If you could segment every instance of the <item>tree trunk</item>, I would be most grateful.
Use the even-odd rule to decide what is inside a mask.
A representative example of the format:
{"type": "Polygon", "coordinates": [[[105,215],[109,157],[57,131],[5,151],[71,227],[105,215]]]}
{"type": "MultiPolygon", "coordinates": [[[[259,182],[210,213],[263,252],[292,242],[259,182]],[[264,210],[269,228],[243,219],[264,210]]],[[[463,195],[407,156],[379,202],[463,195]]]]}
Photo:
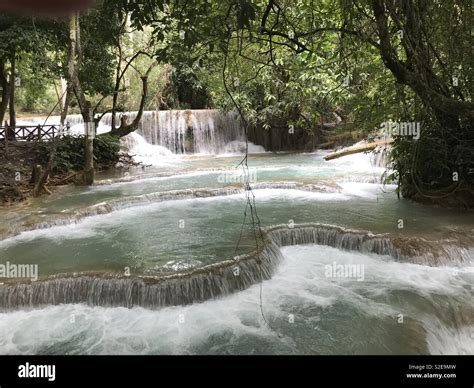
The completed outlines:
{"type": "Polygon", "coordinates": [[[63,99],[62,104],[62,106],[60,118],[60,123],[61,127],[64,127],[67,123],[66,124],[66,119],[68,114],[69,106],[72,93],[71,87],[70,86],[70,82],[67,82],[64,101],[63,99]]]}
{"type": "MultiPolygon", "coordinates": [[[[453,98],[449,94],[449,88],[438,79],[433,71],[426,55],[423,47],[410,48],[406,54],[411,62],[403,62],[396,56],[396,51],[392,46],[390,39],[389,24],[386,12],[387,9],[385,0],[372,0],[372,7],[376,22],[377,30],[380,41],[380,45],[379,50],[383,61],[385,65],[392,73],[399,83],[406,85],[412,89],[414,93],[418,95],[425,105],[442,114],[453,117],[464,117],[470,120],[474,120],[474,103],[453,98]],[[419,64],[415,68],[410,63],[416,62],[419,64]]],[[[407,24],[408,33],[413,33],[409,36],[412,40],[421,41],[421,39],[418,35],[419,31],[409,30],[410,25],[407,24]]]]}
{"type": "Polygon", "coordinates": [[[56,152],[54,147],[49,156],[47,164],[43,172],[41,165],[37,165],[33,171],[32,179],[35,179],[35,185],[33,191],[33,196],[38,198],[43,190],[48,194],[52,193],[47,189],[46,184],[47,181],[51,172],[56,152]]]}
{"type": "Polygon", "coordinates": [[[1,61],[0,64],[0,86],[2,89],[1,97],[2,99],[0,105],[0,123],[3,123],[4,117],[8,106],[9,94],[9,85],[8,80],[5,74],[5,62],[1,61]]]}
{"type": "Polygon", "coordinates": [[[69,84],[75,95],[85,124],[85,151],[84,160],[83,183],[86,185],[91,185],[94,181],[93,145],[93,137],[87,129],[90,125],[94,125],[92,110],[89,102],[86,98],[80,84],[79,75],[79,70],[78,57],[80,57],[80,43],[78,40],[79,34],[79,19],[77,15],[71,15],[69,18],[69,25],[70,41],[68,67],[69,84]]]}
{"type": "Polygon", "coordinates": [[[474,207],[474,191],[471,173],[474,169],[472,154],[468,144],[472,137],[472,123],[474,119],[474,104],[463,97],[457,89],[451,86],[447,78],[437,73],[432,59],[432,54],[438,58],[435,48],[431,47],[423,27],[428,25],[429,17],[427,6],[428,2],[417,2],[413,1],[397,2],[386,0],[372,0],[372,8],[376,25],[376,32],[380,41],[378,49],[385,65],[392,73],[399,84],[407,86],[417,95],[429,117],[425,131],[421,133],[422,138],[412,150],[407,149],[406,156],[397,159],[396,165],[398,170],[401,192],[404,197],[423,201],[427,200],[457,206],[474,207]],[[391,40],[393,26],[403,31],[402,43],[403,55],[391,40]],[[459,174],[459,178],[453,183],[453,173],[459,174]]]}
{"type": "Polygon", "coordinates": [[[14,129],[16,125],[15,99],[15,80],[16,60],[14,52],[11,58],[10,88],[9,93],[10,91],[9,100],[9,114],[10,118],[9,127],[7,131],[7,135],[10,141],[15,139],[15,134],[14,129]]]}
{"type": "Polygon", "coordinates": [[[127,135],[136,130],[141,119],[145,108],[148,92],[148,76],[154,65],[152,65],[147,71],[147,72],[142,78],[141,76],[142,82],[142,93],[140,105],[139,109],[135,118],[132,123],[128,124],[127,122],[127,118],[124,114],[121,119],[121,123],[120,127],[116,128],[113,127],[110,133],[112,135],[123,137],[127,135]]]}
{"type": "Polygon", "coordinates": [[[91,130],[95,132],[95,123],[92,117],[92,108],[89,107],[87,116],[88,120],[86,123],[85,149],[84,174],[83,172],[84,184],[87,185],[92,185],[94,182],[94,177],[95,173],[94,169],[93,152],[93,143],[94,135],[90,132],[91,130]]]}

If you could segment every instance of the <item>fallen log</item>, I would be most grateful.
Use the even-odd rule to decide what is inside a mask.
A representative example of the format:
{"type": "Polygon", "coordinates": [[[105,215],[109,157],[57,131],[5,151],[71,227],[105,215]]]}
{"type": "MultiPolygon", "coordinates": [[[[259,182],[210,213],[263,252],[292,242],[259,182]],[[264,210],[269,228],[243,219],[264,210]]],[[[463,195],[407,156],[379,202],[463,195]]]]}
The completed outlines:
{"type": "Polygon", "coordinates": [[[376,141],[360,145],[357,145],[345,148],[339,151],[334,152],[327,155],[324,158],[326,161],[339,158],[344,156],[363,152],[370,151],[380,146],[384,146],[388,145],[394,141],[391,139],[376,141]]]}

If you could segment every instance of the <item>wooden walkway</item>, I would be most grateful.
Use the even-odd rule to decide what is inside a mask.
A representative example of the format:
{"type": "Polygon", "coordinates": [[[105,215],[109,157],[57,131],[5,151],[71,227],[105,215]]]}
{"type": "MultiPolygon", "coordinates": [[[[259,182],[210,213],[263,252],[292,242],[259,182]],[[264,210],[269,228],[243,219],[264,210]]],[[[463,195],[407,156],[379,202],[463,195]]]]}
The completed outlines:
{"type": "Polygon", "coordinates": [[[47,140],[52,140],[60,134],[64,133],[66,129],[60,130],[60,125],[41,125],[31,126],[25,125],[27,126],[17,126],[13,128],[11,127],[0,127],[0,139],[5,140],[5,135],[7,132],[7,140],[10,141],[34,141],[32,142],[47,140]]]}

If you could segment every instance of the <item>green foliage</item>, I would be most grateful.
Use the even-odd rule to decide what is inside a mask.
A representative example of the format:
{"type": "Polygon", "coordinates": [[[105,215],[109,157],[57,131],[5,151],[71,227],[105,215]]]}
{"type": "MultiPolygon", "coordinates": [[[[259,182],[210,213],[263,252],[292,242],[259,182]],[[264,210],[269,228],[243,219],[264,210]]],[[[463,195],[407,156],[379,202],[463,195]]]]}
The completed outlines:
{"type": "Polygon", "coordinates": [[[38,62],[36,54],[25,53],[21,56],[21,60],[18,64],[17,69],[17,73],[21,80],[21,85],[16,88],[16,105],[18,111],[35,112],[49,112],[56,103],[58,98],[53,84],[47,66],[42,67],[38,62]]]}
{"type": "Polygon", "coordinates": [[[116,57],[112,49],[116,43],[120,33],[121,25],[119,16],[114,6],[107,2],[100,2],[97,7],[84,16],[80,17],[80,26],[82,58],[79,74],[81,85],[86,93],[91,95],[98,94],[107,95],[113,93],[113,88],[114,72],[116,64],[116,57]]]}
{"type": "Polygon", "coordinates": [[[119,158],[120,148],[120,139],[111,135],[105,134],[100,136],[99,136],[94,139],[94,160],[97,165],[101,168],[106,168],[114,166],[118,162],[119,158]]]}
{"type": "Polygon", "coordinates": [[[210,99],[208,87],[199,76],[200,66],[196,63],[190,66],[184,63],[180,63],[173,67],[171,73],[171,81],[174,86],[178,104],[175,105],[174,108],[183,109],[201,109],[210,106],[210,99]]]}
{"type": "MultiPolygon", "coordinates": [[[[70,171],[79,171],[83,169],[84,163],[84,154],[85,140],[84,136],[65,136],[48,143],[42,143],[40,146],[40,163],[46,166],[51,151],[55,148],[55,155],[52,169],[54,173],[62,173],[70,171]]],[[[97,169],[104,169],[112,167],[119,161],[120,143],[119,138],[109,135],[102,135],[94,139],[94,161],[97,169]]]]}
{"type": "Polygon", "coordinates": [[[59,69],[53,52],[60,49],[62,40],[61,29],[65,26],[63,22],[52,20],[47,21],[5,14],[0,16],[0,63],[6,72],[2,75],[8,80],[11,75],[11,64],[14,58],[16,63],[15,76],[21,78],[21,86],[17,91],[17,104],[20,109],[30,111],[51,109],[51,104],[55,105],[50,95],[45,95],[48,87],[55,76],[59,76],[59,69]]]}
{"type": "MultiPolygon", "coordinates": [[[[317,2],[305,0],[149,0],[100,0],[95,9],[81,17],[82,53],[80,75],[81,83],[93,102],[111,93],[116,65],[116,45],[119,35],[124,39],[128,57],[141,50],[151,52],[162,65],[150,74],[149,90],[155,105],[172,108],[215,107],[225,110],[239,110],[253,127],[267,129],[289,126],[312,131],[322,122],[335,121],[334,113],[353,124],[352,128],[370,133],[378,130],[382,121],[423,121],[422,137],[417,144],[402,138],[396,138],[393,156],[398,176],[408,196],[418,189],[434,190],[450,185],[453,171],[458,172],[464,181],[472,185],[474,162],[472,147],[472,110],[447,111],[440,102],[439,95],[457,107],[459,103],[472,104],[472,75],[470,20],[472,3],[468,0],[435,0],[427,2],[396,2],[385,0],[322,0],[317,2]],[[389,41],[381,44],[381,32],[374,5],[382,7],[389,41]],[[125,36],[120,23],[130,17],[131,28],[141,32],[134,39],[125,36]],[[389,56],[382,48],[389,45],[389,56]],[[398,31],[404,31],[404,39],[400,38],[398,31]]],[[[0,19],[0,62],[15,53],[19,61],[18,70],[25,82],[17,97],[24,108],[48,105],[49,101],[41,97],[47,90],[47,74],[57,78],[66,74],[67,28],[64,21],[35,21],[31,19],[2,15],[0,19]]],[[[138,73],[150,64],[151,59],[145,56],[137,59],[121,86],[119,104],[124,110],[136,107],[141,96],[141,83],[138,73]]],[[[63,159],[64,169],[79,165],[79,161],[63,159]]],[[[108,155],[113,152],[97,144],[108,155]]],[[[111,102],[106,100],[102,106],[109,107],[111,102]]]]}

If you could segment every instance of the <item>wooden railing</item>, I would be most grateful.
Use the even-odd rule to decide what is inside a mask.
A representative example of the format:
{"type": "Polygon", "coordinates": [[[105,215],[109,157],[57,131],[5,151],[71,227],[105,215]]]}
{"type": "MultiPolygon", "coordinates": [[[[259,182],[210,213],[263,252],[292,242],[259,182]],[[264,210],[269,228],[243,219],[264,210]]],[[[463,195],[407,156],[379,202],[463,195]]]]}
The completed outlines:
{"type": "Polygon", "coordinates": [[[8,141],[35,141],[52,140],[66,130],[66,128],[62,131],[60,131],[60,126],[56,125],[42,125],[30,126],[24,125],[26,126],[6,127],[0,127],[0,139],[4,140],[6,136],[8,141]]]}

